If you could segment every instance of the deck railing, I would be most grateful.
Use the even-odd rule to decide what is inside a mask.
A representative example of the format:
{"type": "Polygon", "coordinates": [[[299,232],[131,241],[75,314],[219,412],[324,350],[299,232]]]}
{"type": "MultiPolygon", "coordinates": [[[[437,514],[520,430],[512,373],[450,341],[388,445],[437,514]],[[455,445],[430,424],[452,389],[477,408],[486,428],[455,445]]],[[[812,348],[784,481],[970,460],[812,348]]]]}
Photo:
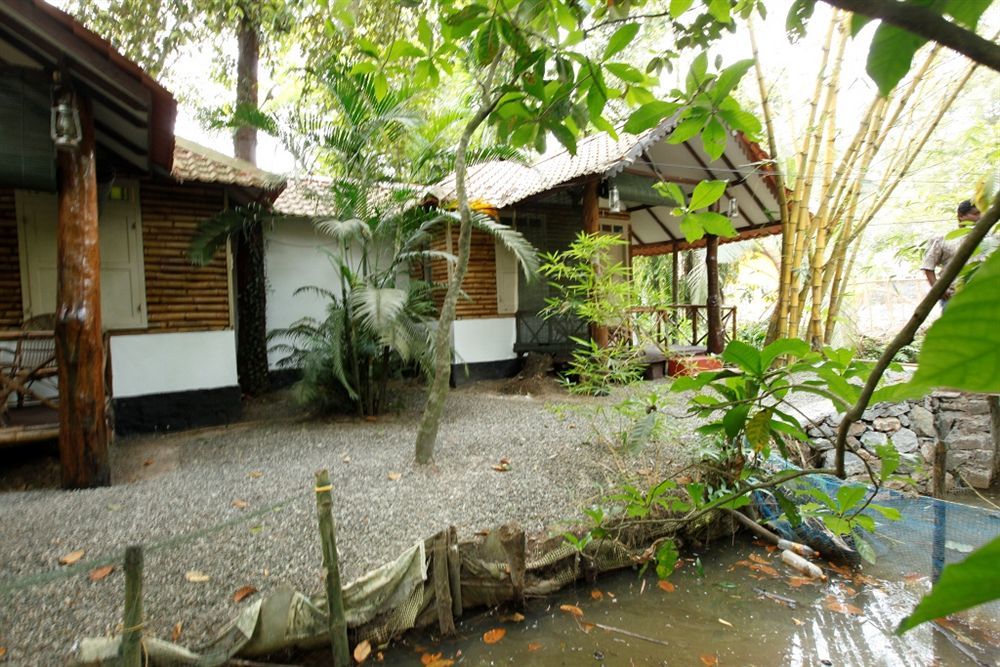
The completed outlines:
{"type": "MultiPolygon", "coordinates": [[[[671,305],[648,307],[636,307],[629,310],[629,322],[627,332],[633,344],[646,346],[653,345],[665,353],[672,347],[706,347],[708,335],[708,306],[703,304],[675,304],[671,305]]],[[[724,345],[735,339],[737,330],[736,306],[720,307],[723,338],[724,345]]]]}
{"type": "Polygon", "coordinates": [[[573,316],[557,315],[546,319],[533,312],[517,312],[516,317],[516,329],[515,352],[541,352],[550,354],[571,351],[576,345],[571,338],[589,338],[589,329],[586,322],[573,316]]]}

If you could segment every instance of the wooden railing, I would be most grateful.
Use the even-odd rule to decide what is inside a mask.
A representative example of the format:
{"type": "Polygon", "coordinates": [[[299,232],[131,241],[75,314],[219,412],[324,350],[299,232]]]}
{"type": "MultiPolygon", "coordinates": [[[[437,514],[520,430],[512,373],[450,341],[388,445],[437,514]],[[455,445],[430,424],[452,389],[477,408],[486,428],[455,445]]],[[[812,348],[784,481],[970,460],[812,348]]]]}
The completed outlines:
{"type": "MultiPolygon", "coordinates": [[[[646,346],[653,345],[666,354],[671,347],[703,347],[707,346],[708,330],[708,306],[700,304],[677,304],[652,307],[638,307],[630,309],[628,324],[626,331],[633,344],[646,346]]],[[[735,339],[737,330],[736,306],[720,307],[724,344],[735,339]]]]}
{"type": "Polygon", "coordinates": [[[576,317],[561,315],[544,318],[533,312],[517,312],[516,317],[516,329],[515,352],[542,352],[546,353],[565,352],[577,347],[572,338],[588,339],[589,329],[587,323],[576,317]]]}

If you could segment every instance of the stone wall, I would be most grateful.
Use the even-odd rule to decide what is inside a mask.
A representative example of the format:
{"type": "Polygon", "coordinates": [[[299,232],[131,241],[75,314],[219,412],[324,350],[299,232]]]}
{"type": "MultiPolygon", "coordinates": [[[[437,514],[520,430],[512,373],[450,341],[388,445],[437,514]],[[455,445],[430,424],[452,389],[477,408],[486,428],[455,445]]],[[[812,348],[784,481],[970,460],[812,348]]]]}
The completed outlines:
{"type": "MultiPolygon", "coordinates": [[[[861,420],[851,425],[847,444],[859,453],[847,452],[844,466],[849,477],[861,480],[866,478],[864,460],[878,470],[880,463],[876,447],[891,443],[900,454],[900,465],[897,474],[911,476],[918,491],[929,492],[935,444],[939,436],[946,446],[947,454],[946,488],[968,485],[977,488],[988,488],[1000,478],[1000,403],[996,396],[950,392],[938,392],[922,399],[895,404],[883,403],[871,407],[864,412],[861,420]]],[[[815,464],[833,468],[836,431],[841,415],[832,414],[810,425],[807,430],[815,456],[815,464]]],[[[908,485],[894,479],[886,485],[898,489],[908,485]]]]}

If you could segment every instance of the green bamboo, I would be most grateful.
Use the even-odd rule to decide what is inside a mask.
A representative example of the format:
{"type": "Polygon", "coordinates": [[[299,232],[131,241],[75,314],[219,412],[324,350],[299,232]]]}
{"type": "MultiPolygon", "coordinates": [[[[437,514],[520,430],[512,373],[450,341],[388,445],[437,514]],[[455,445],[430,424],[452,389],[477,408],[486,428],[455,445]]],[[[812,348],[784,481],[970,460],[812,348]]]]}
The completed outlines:
{"type": "Polygon", "coordinates": [[[347,626],[343,602],[334,524],[332,513],[332,487],[328,471],[324,469],[316,472],[316,500],[325,574],[330,638],[334,667],[348,667],[351,663],[347,632],[347,626]]]}

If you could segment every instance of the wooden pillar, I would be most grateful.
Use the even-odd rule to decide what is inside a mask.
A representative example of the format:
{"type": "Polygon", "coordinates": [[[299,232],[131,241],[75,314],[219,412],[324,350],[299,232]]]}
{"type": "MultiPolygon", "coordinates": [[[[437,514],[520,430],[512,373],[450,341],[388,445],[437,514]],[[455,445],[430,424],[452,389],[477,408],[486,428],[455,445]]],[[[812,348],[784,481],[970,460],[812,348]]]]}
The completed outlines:
{"type": "MultiPolygon", "coordinates": [[[[679,278],[680,268],[679,258],[681,253],[675,244],[671,257],[672,258],[671,287],[671,300],[673,305],[677,306],[680,302],[679,296],[680,286],[679,278]]],[[[668,346],[673,338],[672,334],[677,331],[680,323],[680,314],[677,308],[671,310],[670,322],[671,320],[671,340],[667,341],[668,346]]]]}
{"type": "MultiPolygon", "coordinates": [[[[586,181],[582,203],[583,209],[583,230],[589,235],[596,234],[600,231],[599,189],[600,181],[596,178],[586,181]]],[[[601,347],[607,347],[609,340],[609,334],[607,326],[591,323],[590,328],[591,338],[601,347]]]]}
{"type": "Polygon", "coordinates": [[[63,487],[68,489],[110,485],[104,378],[105,356],[102,335],[100,289],[100,267],[94,127],[90,101],[86,97],[76,96],[82,135],[78,146],[70,150],[59,150],[57,160],[59,178],[57,244],[58,269],[55,337],[59,387],[59,447],[63,487]]]}
{"type": "Polygon", "coordinates": [[[718,264],[718,237],[709,233],[706,237],[707,300],[707,322],[708,328],[707,343],[708,353],[719,354],[723,351],[723,331],[721,319],[721,306],[718,264]]]}

